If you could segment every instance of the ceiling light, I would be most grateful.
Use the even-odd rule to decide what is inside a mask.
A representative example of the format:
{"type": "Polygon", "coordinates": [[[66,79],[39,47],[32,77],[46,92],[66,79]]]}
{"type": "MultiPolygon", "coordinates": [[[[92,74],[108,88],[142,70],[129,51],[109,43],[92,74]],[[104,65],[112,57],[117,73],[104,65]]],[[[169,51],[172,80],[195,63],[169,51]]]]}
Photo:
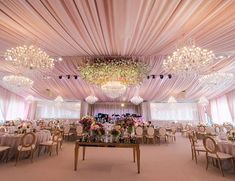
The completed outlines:
{"type": "Polygon", "coordinates": [[[131,98],[130,102],[136,105],[138,105],[143,102],[143,98],[142,98],[139,96],[135,96],[131,98]]]}
{"type": "Polygon", "coordinates": [[[167,102],[170,103],[177,103],[177,102],[174,96],[170,96],[167,102]]]}
{"type": "Polygon", "coordinates": [[[54,59],[49,56],[46,52],[39,48],[33,45],[28,46],[24,45],[22,46],[20,46],[13,48],[7,50],[4,55],[5,59],[6,60],[13,63],[15,65],[25,67],[31,69],[52,69],[54,66],[54,59]]]}
{"type": "Polygon", "coordinates": [[[63,100],[62,96],[58,96],[53,100],[56,102],[61,102],[61,103],[65,101],[63,100]]]}
{"type": "Polygon", "coordinates": [[[125,93],[126,91],[126,86],[121,83],[122,82],[116,81],[111,81],[109,82],[108,82],[105,84],[101,86],[102,91],[104,92],[107,97],[114,99],[119,97],[125,93]]]}
{"type": "Polygon", "coordinates": [[[31,88],[34,82],[34,81],[27,77],[19,75],[7,75],[9,76],[5,76],[4,75],[3,80],[6,84],[7,85],[14,86],[12,87],[25,88],[31,88]]]}
{"type": "Polygon", "coordinates": [[[177,75],[183,75],[183,76],[199,74],[201,72],[206,68],[213,63],[213,58],[214,60],[215,56],[213,52],[206,49],[203,49],[199,47],[196,47],[193,42],[189,42],[189,45],[187,45],[174,51],[171,56],[168,56],[163,62],[163,66],[164,70],[170,73],[177,75]]]}
{"type": "Polygon", "coordinates": [[[203,106],[207,106],[209,103],[208,99],[204,96],[200,97],[200,98],[198,102],[198,104],[199,104],[203,106]]]}
{"type": "Polygon", "coordinates": [[[86,97],[85,101],[90,104],[93,104],[98,101],[98,98],[95,96],[90,96],[86,97]]]}
{"type": "Polygon", "coordinates": [[[32,102],[36,99],[31,95],[29,95],[24,99],[29,102],[32,102]]]}

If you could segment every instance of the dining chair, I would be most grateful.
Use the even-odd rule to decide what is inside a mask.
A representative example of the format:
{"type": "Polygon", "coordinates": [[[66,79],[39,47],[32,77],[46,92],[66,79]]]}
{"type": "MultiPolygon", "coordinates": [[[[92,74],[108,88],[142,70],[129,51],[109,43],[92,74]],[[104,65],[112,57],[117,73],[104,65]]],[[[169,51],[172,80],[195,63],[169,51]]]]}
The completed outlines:
{"type": "Polygon", "coordinates": [[[83,126],[82,125],[78,125],[76,128],[76,133],[78,138],[83,136],[84,135],[83,132],[83,126]]]}
{"type": "Polygon", "coordinates": [[[228,153],[219,152],[218,146],[215,140],[211,137],[207,137],[203,139],[203,144],[205,148],[206,152],[206,162],[207,160],[206,167],[206,171],[208,168],[209,162],[209,158],[215,159],[217,162],[222,175],[223,177],[224,175],[224,174],[222,166],[222,161],[226,160],[230,160],[232,161],[234,172],[235,170],[235,160],[233,156],[234,155],[226,154],[228,153]]]}
{"type": "Polygon", "coordinates": [[[167,133],[165,128],[162,127],[160,128],[159,129],[157,136],[156,136],[159,142],[160,145],[161,139],[164,139],[167,144],[167,142],[168,138],[167,133]]]}
{"type": "Polygon", "coordinates": [[[147,132],[145,136],[147,145],[149,142],[149,140],[152,140],[152,143],[155,144],[155,131],[153,127],[148,127],[147,130],[147,132]]]}
{"type": "Polygon", "coordinates": [[[74,134],[70,132],[70,125],[66,125],[65,127],[64,125],[64,131],[63,136],[65,141],[66,136],[68,141],[69,141],[70,136],[74,134]]]}
{"type": "Polygon", "coordinates": [[[190,142],[191,146],[192,160],[194,160],[195,158],[196,165],[198,160],[197,156],[198,156],[200,152],[206,152],[205,147],[204,149],[203,145],[198,144],[197,139],[195,136],[196,136],[193,131],[190,135],[189,133],[189,137],[188,135],[190,142]]]}
{"type": "Polygon", "coordinates": [[[16,166],[20,158],[21,154],[26,152],[30,152],[31,163],[32,161],[33,163],[34,150],[35,152],[36,144],[36,135],[34,133],[30,132],[29,133],[25,133],[22,137],[20,143],[20,144],[17,148],[16,159],[15,166],[16,166]]]}
{"type": "Polygon", "coordinates": [[[58,156],[58,152],[59,142],[60,134],[57,132],[55,132],[52,136],[52,140],[47,141],[39,144],[38,157],[39,157],[42,147],[45,147],[49,153],[50,157],[52,154],[53,147],[56,147],[56,153],[58,156]]]}
{"type": "Polygon", "coordinates": [[[144,142],[143,137],[143,128],[141,126],[137,126],[135,129],[135,136],[137,140],[141,140],[141,144],[142,143],[144,142]]]}
{"type": "Polygon", "coordinates": [[[176,134],[175,136],[177,129],[175,126],[172,126],[171,129],[171,131],[166,133],[168,138],[172,138],[173,141],[176,141],[176,134]]]}

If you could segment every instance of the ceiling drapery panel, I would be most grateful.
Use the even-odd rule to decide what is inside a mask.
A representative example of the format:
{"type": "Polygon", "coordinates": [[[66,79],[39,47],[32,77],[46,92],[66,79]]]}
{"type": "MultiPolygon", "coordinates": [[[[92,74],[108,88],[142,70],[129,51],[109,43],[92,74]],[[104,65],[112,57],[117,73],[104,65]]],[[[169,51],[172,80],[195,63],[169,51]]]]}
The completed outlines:
{"type": "MultiPolygon", "coordinates": [[[[234,61],[235,47],[235,2],[222,0],[206,1],[201,0],[197,1],[169,0],[158,1],[152,0],[55,0],[0,0],[0,55],[1,53],[0,72],[1,76],[12,73],[22,73],[27,75],[35,81],[33,88],[29,91],[16,91],[26,97],[29,93],[39,97],[53,99],[59,94],[65,98],[70,100],[83,99],[87,96],[92,94],[98,97],[102,101],[111,101],[102,92],[100,88],[89,84],[79,78],[59,79],[58,75],[74,75],[78,74],[77,67],[84,56],[101,56],[106,55],[139,56],[150,65],[152,69],[151,74],[168,74],[161,69],[162,62],[166,55],[171,54],[175,49],[178,42],[185,38],[193,38],[198,46],[212,50],[217,55],[230,55],[230,58],[225,58],[222,60],[217,60],[213,66],[209,67],[207,73],[216,70],[226,71],[235,73],[235,65],[234,61]],[[12,47],[24,44],[35,44],[42,48],[52,56],[64,56],[64,61],[57,64],[53,70],[48,72],[33,72],[22,70],[9,64],[4,61],[2,56],[5,50],[12,47]],[[42,78],[46,75],[48,79],[42,78]]],[[[169,95],[177,95],[185,91],[187,100],[196,100],[202,95],[212,98],[232,89],[235,85],[230,85],[217,89],[202,88],[198,83],[198,77],[188,77],[186,78],[173,76],[172,79],[155,77],[155,79],[145,79],[142,85],[137,88],[128,88],[126,94],[119,98],[118,101],[128,100],[137,93],[146,100],[166,100],[169,95]]]]}

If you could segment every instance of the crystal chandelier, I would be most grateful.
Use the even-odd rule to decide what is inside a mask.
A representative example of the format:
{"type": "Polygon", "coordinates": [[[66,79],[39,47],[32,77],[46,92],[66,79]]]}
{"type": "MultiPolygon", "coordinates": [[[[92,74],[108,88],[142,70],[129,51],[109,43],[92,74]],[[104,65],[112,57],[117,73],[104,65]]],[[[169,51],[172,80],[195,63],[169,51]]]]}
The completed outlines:
{"type": "Polygon", "coordinates": [[[131,98],[130,101],[132,103],[136,105],[137,105],[143,102],[143,98],[142,98],[139,96],[135,96],[131,98]]]}
{"type": "Polygon", "coordinates": [[[13,48],[7,50],[4,55],[5,59],[6,60],[13,63],[15,65],[25,67],[31,69],[52,69],[54,66],[54,59],[49,56],[46,52],[39,48],[33,45],[28,46],[24,45],[22,46],[20,46],[13,48]]]}
{"type": "Polygon", "coordinates": [[[213,73],[206,75],[203,76],[199,78],[199,82],[202,86],[207,87],[211,87],[222,86],[226,85],[230,83],[234,80],[234,74],[230,73],[217,72],[213,72],[213,73]]]}
{"type": "Polygon", "coordinates": [[[63,96],[58,96],[53,100],[56,102],[64,102],[63,98],[61,97],[63,96]]]}
{"type": "Polygon", "coordinates": [[[110,81],[105,84],[101,86],[102,91],[110,98],[114,99],[119,97],[125,93],[126,92],[126,88],[127,88],[125,85],[118,81],[110,81]]]}
{"type": "Polygon", "coordinates": [[[85,101],[90,104],[93,104],[98,101],[98,98],[95,96],[90,96],[86,97],[85,101]]]}
{"type": "Polygon", "coordinates": [[[167,102],[170,103],[177,103],[177,102],[174,96],[170,96],[167,102]]]}
{"type": "Polygon", "coordinates": [[[31,95],[29,95],[24,99],[29,102],[32,102],[36,99],[31,95]]]}
{"type": "Polygon", "coordinates": [[[172,55],[167,57],[163,62],[163,66],[164,70],[173,74],[178,75],[193,75],[197,74],[213,63],[213,58],[214,60],[215,56],[213,52],[206,49],[203,49],[199,47],[197,47],[191,42],[189,42],[189,45],[178,49],[174,51],[172,55]]]}
{"type": "Polygon", "coordinates": [[[199,100],[198,103],[199,104],[203,106],[207,106],[209,103],[208,99],[206,97],[202,96],[202,98],[201,96],[199,100]]]}
{"type": "Polygon", "coordinates": [[[34,82],[32,82],[34,81],[24,76],[18,75],[8,75],[10,76],[5,76],[3,77],[3,81],[8,85],[15,87],[22,88],[31,88],[34,82]]]}

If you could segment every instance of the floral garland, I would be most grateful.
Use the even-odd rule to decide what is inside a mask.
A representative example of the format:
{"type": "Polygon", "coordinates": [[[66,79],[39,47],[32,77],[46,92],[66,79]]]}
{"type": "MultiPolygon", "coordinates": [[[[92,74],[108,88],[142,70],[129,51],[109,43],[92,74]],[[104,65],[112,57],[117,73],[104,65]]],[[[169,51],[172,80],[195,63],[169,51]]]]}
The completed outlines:
{"type": "Polygon", "coordinates": [[[82,118],[79,122],[83,127],[84,132],[89,132],[92,124],[95,122],[93,117],[89,116],[86,116],[82,117],[82,118]]]}

